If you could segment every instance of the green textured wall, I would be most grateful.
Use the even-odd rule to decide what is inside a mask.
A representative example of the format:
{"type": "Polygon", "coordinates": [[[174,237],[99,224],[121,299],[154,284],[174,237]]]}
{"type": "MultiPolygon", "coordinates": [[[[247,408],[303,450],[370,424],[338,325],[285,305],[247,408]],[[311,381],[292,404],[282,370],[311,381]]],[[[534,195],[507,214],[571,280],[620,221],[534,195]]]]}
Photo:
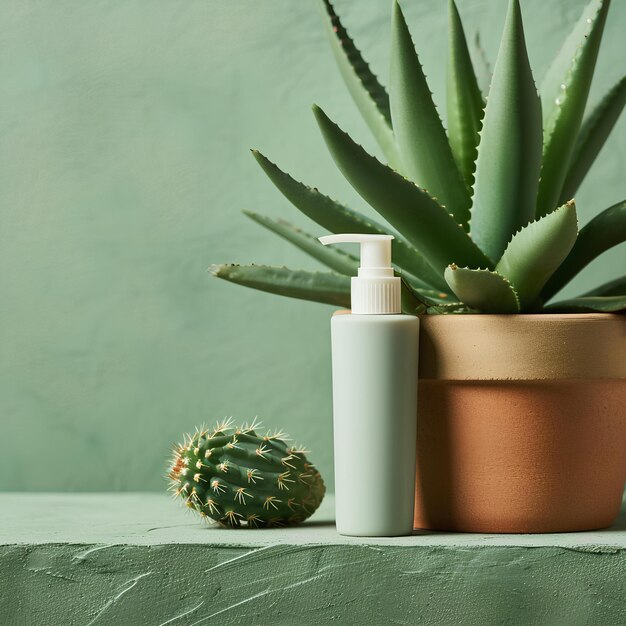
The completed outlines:
{"type": "MultiPolygon", "coordinates": [[[[0,488],[15,490],[159,489],[168,445],[194,423],[231,414],[248,418],[259,415],[268,426],[283,426],[312,449],[312,456],[329,479],[332,466],[328,329],[329,307],[275,298],[208,278],[205,269],[211,262],[252,261],[312,267],[312,262],[241,216],[243,207],[305,223],[266,181],[247,150],[256,146],[297,176],[356,207],[362,205],[333,168],[312,119],[309,106],[316,101],[370,149],[374,148],[336,73],[314,3],[283,0],[88,1],[13,1],[0,3],[0,488]]],[[[523,0],[531,58],[538,79],[584,4],[583,0],[523,0]]],[[[622,120],[577,197],[583,221],[623,196],[626,161],[626,122],[622,120]]],[[[445,1],[415,0],[403,3],[433,89],[440,102],[444,87],[445,1]]],[[[388,1],[339,1],[338,8],[382,78],[387,75],[388,1]]],[[[623,71],[626,7],[613,3],[592,98],[603,92],[623,71]]],[[[458,0],[470,32],[479,28],[489,55],[495,57],[506,3],[494,0],[458,0]]],[[[569,294],[620,274],[626,260],[624,247],[607,254],[585,271],[569,294]]]]}

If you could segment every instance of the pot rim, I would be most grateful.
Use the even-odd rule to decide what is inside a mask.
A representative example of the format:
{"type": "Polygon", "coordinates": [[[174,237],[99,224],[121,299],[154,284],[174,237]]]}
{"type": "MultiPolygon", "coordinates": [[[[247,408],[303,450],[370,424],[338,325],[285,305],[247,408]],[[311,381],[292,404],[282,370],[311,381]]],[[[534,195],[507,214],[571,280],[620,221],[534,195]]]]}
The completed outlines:
{"type": "Polygon", "coordinates": [[[527,320],[537,319],[549,321],[556,320],[563,321],[577,319],[593,319],[626,318],[626,314],[622,313],[600,312],[591,312],[587,313],[522,313],[500,314],[470,313],[449,314],[441,313],[422,314],[418,315],[419,319],[440,317],[448,319],[475,318],[522,319],[527,320]]]}
{"type": "Polygon", "coordinates": [[[496,314],[420,315],[420,378],[424,380],[540,380],[589,378],[626,379],[626,315],[610,313],[590,313],[550,314],[496,314]]]}

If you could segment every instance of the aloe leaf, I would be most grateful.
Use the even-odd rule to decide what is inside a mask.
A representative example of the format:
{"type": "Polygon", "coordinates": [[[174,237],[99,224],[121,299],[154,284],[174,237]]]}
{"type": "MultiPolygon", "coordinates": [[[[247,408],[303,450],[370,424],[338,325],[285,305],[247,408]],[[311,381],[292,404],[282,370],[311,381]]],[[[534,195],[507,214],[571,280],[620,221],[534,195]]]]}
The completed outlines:
{"type": "Polygon", "coordinates": [[[453,292],[462,302],[470,307],[485,313],[518,313],[520,309],[520,303],[514,288],[510,282],[496,272],[484,269],[461,268],[452,263],[445,271],[445,277],[453,292]]]}
{"type": "Polygon", "coordinates": [[[390,81],[390,98],[391,112],[396,139],[404,166],[404,173],[448,209],[459,223],[466,229],[469,217],[470,195],[456,164],[442,123],[434,103],[406,23],[398,3],[394,2],[392,26],[390,81]]]}
{"type": "Polygon", "coordinates": [[[246,266],[231,264],[211,265],[208,271],[214,276],[237,284],[278,295],[307,300],[349,308],[350,304],[350,277],[330,272],[315,272],[300,270],[294,270],[284,267],[274,267],[259,265],[246,266]]]}
{"type": "Polygon", "coordinates": [[[454,0],[449,0],[449,45],[447,87],[447,106],[448,134],[451,148],[459,169],[468,188],[472,187],[474,180],[473,174],[484,104],[470,56],[462,23],[454,0]]]}
{"type": "Polygon", "coordinates": [[[549,278],[569,254],[577,238],[577,220],[575,204],[572,200],[549,214],[529,224],[514,235],[496,267],[496,271],[511,282],[519,297],[522,311],[534,305],[541,290],[549,278]]]}
{"type": "Polygon", "coordinates": [[[554,210],[559,200],[584,112],[594,71],[610,0],[591,0],[572,32],[567,39],[548,71],[542,85],[541,94],[544,113],[544,134],[543,161],[537,201],[537,216],[543,216],[554,210]]]}
{"type": "MultiPolygon", "coordinates": [[[[359,259],[339,248],[322,245],[317,238],[305,232],[282,219],[274,219],[244,210],[246,215],[256,222],[282,237],[331,269],[341,274],[349,276],[356,276],[359,268],[359,259]]],[[[422,313],[427,305],[446,301],[448,295],[428,288],[409,274],[400,274],[402,281],[402,291],[403,311],[412,314],[422,313]]]]}
{"type": "MultiPolygon", "coordinates": [[[[208,270],[212,275],[230,282],[274,294],[348,308],[351,306],[350,277],[332,272],[313,272],[301,270],[294,270],[284,267],[276,267],[255,265],[245,266],[233,264],[219,264],[210,266],[208,270]]],[[[430,304],[439,304],[438,300],[429,298],[414,290],[403,280],[401,289],[402,313],[415,315],[423,313],[430,304]]]]}
{"type": "Polygon", "coordinates": [[[473,48],[473,58],[477,81],[482,94],[488,94],[492,76],[492,68],[485,51],[482,45],[479,32],[476,32],[474,37],[473,48]]]}
{"type": "Polygon", "coordinates": [[[470,231],[473,239],[490,258],[496,260],[500,257],[512,235],[534,217],[541,158],[541,108],[528,59],[519,4],[517,0],[511,0],[484,115],[476,165],[473,204],[471,212],[470,231]]]}
{"type": "MultiPolygon", "coordinates": [[[[324,228],[334,233],[395,234],[392,243],[392,256],[395,265],[422,283],[420,286],[426,288],[430,286],[447,292],[448,287],[441,275],[437,273],[417,250],[402,237],[363,215],[331,199],[318,191],[299,182],[283,171],[258,151],[252,152],[261,167],[280,192],[301,212],[324,228]]],[[[412,284],[416,284],[416,280],[412,279],[412,284]]]]}
{"type": "Polygon", "coordinates": [[[243,212],[254,221],[282,237],[333,270],[343,275],[356,276],[358,271],[359,260],[355,257],[338,248],[325,246],[320,243],[317,238],[305,232],[286,221],[281,219],[274,219],[249,211],[243,212]]]}
{"type": "Polygon", "coordinates": [[[542,300],[546,301],[550,299],[587,265],[605,251],[621,243],[626,241],[626,199],[606,209],[594,218],[580,230],[575,244],[568,256],[547,282],[541,293],[542,300]]]}
{"type": "Polygon", "coordinates": [[[552,61],[542,80],[541,91],[542,105],[546,121],[557,113],[560,105],[556,100],[566,92],[570,85],[566,82],[567,78],[574,79],[573,72],[578,71],[576,65],[582,60],[582,56],[592,54],[592,50],[600,41],[588,41],[592,33],[595,39],[602,35],[603,22],[611,0],[591,0],[585,7],[576,24],[563,43],[559,51],[552,61]]]}
{"type": "Polygon", "coordinates": [[[474,243],[453,217],[426,192],[367,153],[333,122],[326,115],[319,107],[314,107],[316,118],[328,147],[339,169],[359,194],[417,248],[436,271],[443,275],[445,268],[456,258],[458,262],[467,265],[491,267],[491,262],[474,243]]]}
{"type": "MultiPolygon", "coordinates": [[[[427,307],[436,306],[461,306],[456,297],[450,293],[444,293],[430,289],[424,289],[411,284],[410,277],[403,275],[399,275],[402,281],[402,288],[411,291],[414,298],[418,300],[427,307]]],[[[446,291],[450,291],[449,286],[446,291]]]]}
{"type": "Polygon", "coordinates": [[[401,171],[401,164],[391,125],[391,118],[388,94],[369,67],[341,22],[329,0],[321,0],[320,5],[325,28],[330,42],[333,54],[345,83],[356,105],[386,157],[392,167],[401,171]]]}
{"type": "Polygon", "coordinates": [[[617,296],[585,296],[561,301],[548,305],[543,309],[549,312],[578,313],[594,312],[613,313],[626,311],[626,295],[619,295],[617,296]]]}
{"type": "Polygon", "coordinates": [[[424,297],[415,292],[405,280],[402,280],[401,285],[401,302],[402,312],[406,314],[417,315],[425,313],[428,306],[424,297]]]}
{"type": "Polygon", "coordinates": [[[581,295],[584,296],[619,296],[626,295],[626,275],[624,275],[601,285],[581,295]]]}
{"type": "Polygon", "coordinates": [[[583,122],[572,156],[571,162],[561,193],[561,203],[572,198],[591,167],[616,123],[626,103],[626,77],[623,77],[594,108],[583,122]]]}

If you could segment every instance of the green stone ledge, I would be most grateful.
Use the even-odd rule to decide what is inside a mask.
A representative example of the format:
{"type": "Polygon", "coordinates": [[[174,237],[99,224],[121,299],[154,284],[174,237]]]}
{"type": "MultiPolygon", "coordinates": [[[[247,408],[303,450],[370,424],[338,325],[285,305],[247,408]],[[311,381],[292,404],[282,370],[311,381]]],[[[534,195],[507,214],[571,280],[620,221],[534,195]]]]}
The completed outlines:
{"type": "Polygon", "coordinates": [[[340,537],[334,530],[332,498],[328,496],[317,514],[306,524],[290,529],[228,530],[206,525],[163,494],[0,494],[0,624],[153,626],[202,624],[245,625],[373,624],[480,625],[613,626],[626,623],[626,509],[615,526],[602,531],[540,535],[493,535],[417,532],[412,537],[368,539],[340,537]]]}

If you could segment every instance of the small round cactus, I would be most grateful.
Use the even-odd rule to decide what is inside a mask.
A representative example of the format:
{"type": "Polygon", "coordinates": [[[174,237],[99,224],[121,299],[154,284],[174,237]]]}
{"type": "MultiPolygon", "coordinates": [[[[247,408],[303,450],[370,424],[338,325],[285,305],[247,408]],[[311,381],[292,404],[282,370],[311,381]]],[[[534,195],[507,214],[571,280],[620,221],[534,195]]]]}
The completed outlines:
{"type": "Polygon", "coordinates": [[[232,426],[232,418],[216,425],[212,430],[204,428],[196,429],[195,434],[185,436],[184,442],[175,447],[169,474],[171,491],[185,500],[188,507],[196,511],[205,519],[211,518],[224,526],[237,527],[256,527],[279,526],[300,523],[313,514],[323,499],[325,488],[321,475],[305,456],[307,451],[297,446],[290,446],[285,442],[286,436],[281,432],[257,434],[260,423],[255,421],[237,428],[232,426]]]}

